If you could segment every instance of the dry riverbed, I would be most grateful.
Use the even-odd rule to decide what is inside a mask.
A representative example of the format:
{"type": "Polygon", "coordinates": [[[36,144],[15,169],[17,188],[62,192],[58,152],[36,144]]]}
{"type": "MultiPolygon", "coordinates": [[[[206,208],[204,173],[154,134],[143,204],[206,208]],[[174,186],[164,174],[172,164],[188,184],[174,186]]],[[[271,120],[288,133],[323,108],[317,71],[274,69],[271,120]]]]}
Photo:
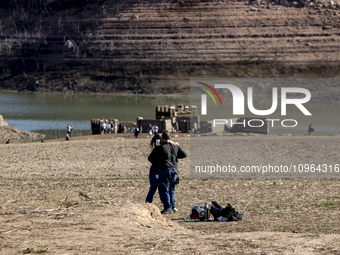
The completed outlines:
{"type": "MultiPolygon", "coordinates": [[[[25,252],[44,252],[54,254],[204,254],[340,254],[340,196],[339,191],[340,183],[338,179],[191,179],[189,171],[190,159],[190,139],[186,137],[173,138],[189,153],[189,157],[179,162],[181,182],[176,188],[176,201],[180,212],[163,217],[159,211],[162,207],[157,193],[153,204],[144,204],[149,185],[148,174],[150,164],[147,160],[149,139],[144,136],[137,139],[123,139],[117,136],[93,136],[78,138],[69,141],[59,140],[21,144],[0,145],[0,254],[21,254],[25,252]],[[215,200],[225,207],[230,202],[240,213],[244,213],[244,220],[240,222],[185,222],[183,219],[189,216],[192,205],[200,205],[215,200]]],[[[300,150],[299,141],[303,140],[308,150],[308,138],[301,136],[293,137],[295,143],[283,136],[269,136],[262,140],[260,135],[255,143],[258,148],[264,147],[269,139],[274,143],[280,143],[292,151],[300,150]]],[[[334,151],[339,152],[340,136],[319,136],[309,140],[324,146],[335,146],[334,151]]],[[[227,146],[238,146],[247,136],[225,136],[220,139],[235,140],[227,146]]],[[[230,154],[230,161],[236,161],[243,157],[249,159],[252,155],[230,154]]],[[[324,150],[320,150],[319,157],[326,158],[330,155],[323,155],[324,150]]],[[[260,163],[261,158],[253,156],[255,163],[260,163]]],[[[334,160],[340,161],[339,156],[334,155],[334,160]]]]}

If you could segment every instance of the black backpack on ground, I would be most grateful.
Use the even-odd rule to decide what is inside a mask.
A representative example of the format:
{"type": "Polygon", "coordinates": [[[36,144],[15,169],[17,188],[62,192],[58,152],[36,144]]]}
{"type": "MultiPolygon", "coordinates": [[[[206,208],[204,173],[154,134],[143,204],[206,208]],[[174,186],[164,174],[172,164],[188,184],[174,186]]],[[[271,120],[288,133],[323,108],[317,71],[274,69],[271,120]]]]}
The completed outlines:
{"type": "Polygon", "coordinates": [[[228,219],[228,221],[241,221],[243,216],[244,215],[239,213],[228,203],[226,207],[224,208],[215,201],[212,201],[212,205],[210,209],[210,213],[214,216],[214,219],[215,221],[219,220],[217,218],[221,216],[228,219]]]}

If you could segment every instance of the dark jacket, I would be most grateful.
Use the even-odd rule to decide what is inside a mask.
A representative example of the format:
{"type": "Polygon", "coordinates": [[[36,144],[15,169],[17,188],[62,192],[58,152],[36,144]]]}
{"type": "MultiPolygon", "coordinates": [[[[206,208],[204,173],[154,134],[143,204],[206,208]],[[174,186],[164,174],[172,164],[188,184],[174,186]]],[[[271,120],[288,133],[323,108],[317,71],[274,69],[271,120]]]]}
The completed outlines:
{"type": "MultiPolygon", "coordinates": [[[[165,139],[159,139],[159,141],[158,139],[159,143],[157,146],[156,143],[153,145],[154,149],[153,149],[154,151],[156,147],[160,147],[162,145],[167,144],[167,140],[165,139]]],[[[154,159],[153,161],[150,161],[150,158],[149,160],[154,168],[159,169],[160,165],[160,163],[158,159],[154,159]]]]}
{"type": "Polygon", "coordinates": [[[187,153],[179,146],[174,147],[170,144],[165,144],[161,146],[157,146],[151,153],[148,158],[148,159],[151,163],[156,162],[160,163],[159,164],[159,169],[178,169],[178,159],[187,157],[187,153]]]}

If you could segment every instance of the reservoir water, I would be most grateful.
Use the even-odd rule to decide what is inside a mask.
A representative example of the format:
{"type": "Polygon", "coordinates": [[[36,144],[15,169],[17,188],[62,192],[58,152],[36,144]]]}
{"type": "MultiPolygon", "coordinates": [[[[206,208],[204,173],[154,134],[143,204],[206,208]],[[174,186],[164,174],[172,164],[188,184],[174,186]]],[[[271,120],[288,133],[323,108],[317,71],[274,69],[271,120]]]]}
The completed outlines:
{"type": "MultiPolygon", "coordinates": [[[[178,97],[158,96],[160,97],[140,96],[95,95],[46,94],[13,92],[0,92],[0,113],[9,124],[16,128],[29,131],[36,131],[48,134],[49,138],[64,137],[67,124],[72,124],[75,131],[75,135],[85,135],[90,134],[91,125],[90,120],[96,118],[117,118],[120,122],[127,121],[132,121],[136,122],[136,117],[144,117],[144,119],[155,119],[155,109],[157,105],[167,105],[190,104],[190,96],[178,97]]],[[[340,104],[311,104],[307,106],[314,116],[307,117],[303,116],[299,110],[293,108],[289,111],[293,114],[286,117],[299,120],[299,126],[287,130],[278,125],[270,129],[271,134],[279,133],[302,134],[307,134],[307,125],[312,123],[315,129],[314,135],[340,134],[340,120],[339,116],[340,108],[340,104]]],[[[270,117],[273,118],[282,119],[279,113],[270,117]]],[[[264,103],[265,107],[259,104],[259,109],[266,109],[268,103],[264,103]]],[[[231,110],[232,105],[229,101],[229,107],[231,110]]]]}
{"type": "Polygon", "coordinates": [[[155,119],[155,109],[157,105],[165,105],[190,104],[190,97],[173,97],[161,96],[157,97],[141,96],[92,95],[49,94],[13,92],[0,92],[0,113],[8,123],[10,125],[16,128],[29,131],[37,131],[45,133],[50,133],[51,137],[61,137],[65,136],[66,124],[72,124],[76,135],[90,134],[91,124],[91,119],[100,118],[117,118],[120,122],[127,121],[132,121],[136,122],[137,117],[142,117],[145,119],[155,119]]]}

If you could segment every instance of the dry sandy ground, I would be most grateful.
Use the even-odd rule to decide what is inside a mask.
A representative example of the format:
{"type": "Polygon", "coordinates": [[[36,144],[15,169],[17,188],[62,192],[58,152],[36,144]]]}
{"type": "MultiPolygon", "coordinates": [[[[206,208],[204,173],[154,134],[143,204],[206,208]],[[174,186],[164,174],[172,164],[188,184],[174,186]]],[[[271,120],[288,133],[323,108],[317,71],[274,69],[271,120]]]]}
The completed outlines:
{"type": "MultiPolygon", "coordinates": [[[[189,157],[180,161],[179,167],[181,180],[176,189],[176,197],[178,213],[162,217],[158,210],[162,209],[158,194],[155,195],[154,204],[144,204],[148,188],[148,173],[150,165],[146,158],[150,151],[147,145],[150,140],[143,137],[136,139],[123,139],[112,136],[92,136],[65,141],[59,140],[36,143],[0,145],[0,254],[21,254],[25,251],[55,254],[231,254],[340,254],[340,196],[339,191],[340,183],[338,179],[189,179],[189,157]],[[192,205],[201,205],[214,199],[224,206],[230,202],[239,212],[244,213],[244,220],[240,222],[184,222],[184,218],[188,217],[192,205]],[[78,193],[87,194],[88,199],[78,193]]],[[[293,151],[301,148],[297,146],[302,139],[308,145],[307,137],[291,137],[270,136],[271,142],[284,144],[283,148],[289,147],[293,151]]],[[[326,137],[321,136],[310,139],[325,147],[336,144],[334,151],[339,151],[340,136],[326,137]]],[[[247,151],[247,155],[230,155],[231,159],[236,161],[241,157],[246,157],[258,164],[261,160],[258,154],[250,155],[247,151]]],[[[186,137],[174,138],[190,155],[190,140],[186,137]]],[[[247,136],[227,136],[220,139],[234,139],[232,146],[238,146],[247,136]]],[[[266,148],[267,140],[259,136],[255,142],[248,145],[266,148]]],[[[320,149],[319,158],[328,157],[320,149]]]]}

